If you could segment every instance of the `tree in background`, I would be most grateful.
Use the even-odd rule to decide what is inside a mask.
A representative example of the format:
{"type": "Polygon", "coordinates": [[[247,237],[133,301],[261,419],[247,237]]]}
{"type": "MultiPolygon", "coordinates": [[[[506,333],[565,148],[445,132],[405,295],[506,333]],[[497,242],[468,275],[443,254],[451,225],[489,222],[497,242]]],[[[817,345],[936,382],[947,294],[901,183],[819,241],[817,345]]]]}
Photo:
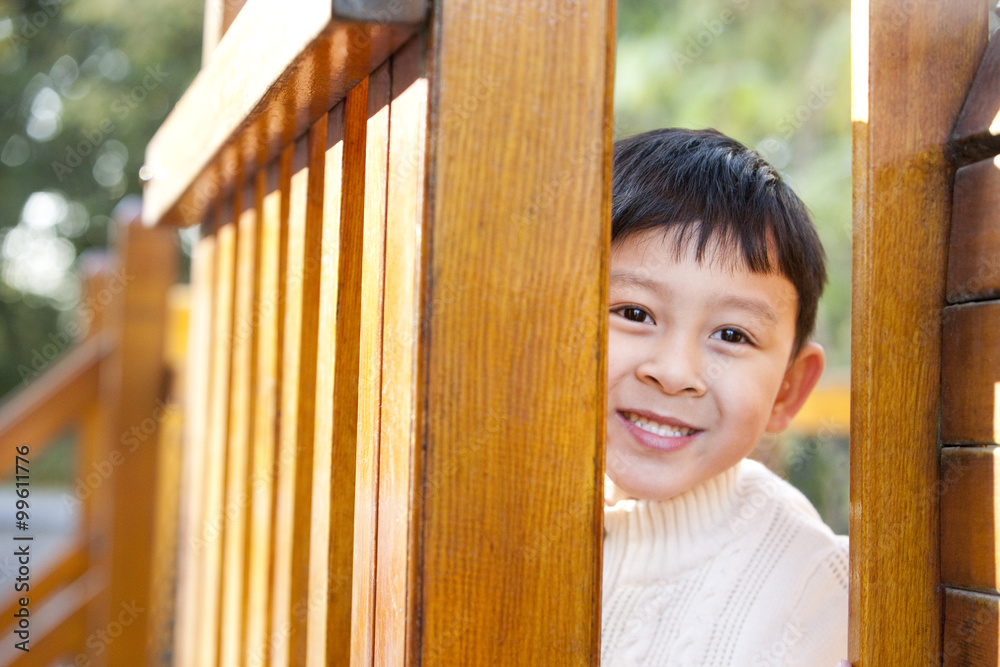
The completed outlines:
{"type": "Polygon", "coordinates": [[[72,265],[81,251],[107,245],[112,211],[125,196],[142,192],[139,173],[148,141],[200,67],[203,2],[199,0],[175,0],[171,2],[108,0],[0,0],[0,283],[0,396],[34,377],[70,346],[80,286],[72,265]]]}

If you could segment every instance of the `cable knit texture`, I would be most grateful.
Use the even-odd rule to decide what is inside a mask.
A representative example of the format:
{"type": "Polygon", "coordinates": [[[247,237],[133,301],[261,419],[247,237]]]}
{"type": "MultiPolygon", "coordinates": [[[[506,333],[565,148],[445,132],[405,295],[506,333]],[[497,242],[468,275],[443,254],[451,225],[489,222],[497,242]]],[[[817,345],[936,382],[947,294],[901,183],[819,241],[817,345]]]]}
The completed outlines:
{"type": "Polygon", "coordinates": [[[835,536],[800,492],[755,461],[745,460],[724,473],[668,501],[621,500],[605,508],[602,635],[602,666],[611,667],[636,665],[767,667],[830,667],[847,655],[848,553],[846,538],[835,536]]]}

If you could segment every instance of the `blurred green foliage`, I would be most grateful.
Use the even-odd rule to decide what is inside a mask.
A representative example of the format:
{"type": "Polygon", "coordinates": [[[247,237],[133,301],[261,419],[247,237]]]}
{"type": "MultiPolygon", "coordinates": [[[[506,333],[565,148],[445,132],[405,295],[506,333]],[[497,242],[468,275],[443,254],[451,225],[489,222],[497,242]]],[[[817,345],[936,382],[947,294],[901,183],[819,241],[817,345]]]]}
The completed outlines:
{"type": "Polygon", "coordinates": [[[107,0],[0,0],[0,299],[0,396],[36,374],[68,347],[79,284],[71,265],[82,250],[107,245],[111,213],[124,196],[142,192],[138,174],[148,141],[200,67],[203,0],[174,0],[170,2],[107,0]]]}

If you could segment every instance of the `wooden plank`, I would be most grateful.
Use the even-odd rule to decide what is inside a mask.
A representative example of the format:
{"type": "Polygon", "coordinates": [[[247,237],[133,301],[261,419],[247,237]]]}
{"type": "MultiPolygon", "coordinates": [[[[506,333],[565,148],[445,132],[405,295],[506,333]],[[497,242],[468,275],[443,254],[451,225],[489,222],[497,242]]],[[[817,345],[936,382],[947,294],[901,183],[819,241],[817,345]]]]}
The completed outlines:
{"type": "Polygon", "coordinates": [[[358,353],[361,256],[364,203],[365,128],[368,84],[367,79],[349,92],[344,104],[330,111],[327,139],[321,298],[319,312],[319,350],[316,389],[317,398],[311,537],[308,571],[308,640],[306,665],[348,664],[351,626],[351,599],[350,590],[353,544],[356,426],[358,415],[358,353]],[[345,128],[351,131],[345,139],[345,128]]]}
{"type": "MultiPolygon", "coordinates": [[[[98,394],[100,367],[113,348],[108,336],[97,335],[76,345],[34,381],[0,405],[0,449],[11,452],[15,447],[27,444],[31,447],[32,457],[37,458],[57,435],[77,420],[84,406],[98,394]]],[[[8,477],[14,473],[15,459],[0,461],[0,477],[8,477]]]]}
{"type": "Polygon", "coordinates": [[[960,168],[955,177],[953,207],[948,268],[947,297],[950,304],[996,297],[1000,294],[1000,166],[996,160],[988,159],[960,168]]]}
{"type": "Polygon", "coordinates": [[[952,169],[947,156],[947,143],[986,44],[988,32],[986,7],[978,0],[915,4],[903,13],[895,0],[855,2],[853,14],[854,241],[853,248],[851,482],[851,531],[850,661],[859,666],[938,663],[941,647],[941,598],[938,588],[938,456],[937,443],[940,391],[941,313],[945,295],[947,232],[950,222],[952,169]]]}
{"type": "Polygon", "coordinates": [[[381,411],[378,474],[376,560],[373,646],[370,664],[363,653],[352,655],[352,664],[402,665],[406,660],[407,623],[416,623],[416,617],[408,608],[407,584],[413,582],[410,542],[415,536],[410,532],[412,482],[419,477],[419,457],[413,457],[420,428],[417,365],[421,278],[424,196],[424,165],[428,87],[424,75],[424,41],[418,37],[399,50],[392,59],[388,178],[386,213],[386,256],[384,290],[381,411]]]}
{"type": "Polygon", "coordinates": [[[319,345],[316,387],[317,402],[310,548],[308,559],[308,591],[306,664],[320,665],[347,662],[343,646],[349,642],[351,608],[347,585],[350,581],[354,492],[354,427],[357,417],[357,304],[359,285],[353,274],[359,267],[357,235],[361,222],[350,214],[365,202],[357,181],[364,178],[364,131],[354,132],[345,155],[345,105],[355,117],[361,109],[362,122],[368,86],[366,80],[350,91],[344,104],[334,108],[328,116],[323,218],[321,299],[319,305],[319,345]],[[339,648],[341,659],[328,659],[328,651],[336,655],[339,648]],[[345,188],[354,198],[344,199],[345,188]],[[351,336],[351,321],[355,329],[351,336]]]}
{"type": "MultiPolygon", "coordinates": [[[[297,664],[325,664],[326,624],[329,601],[330,567],[329,550],[332,520],[331,497],[334,471],[333,467],[334,393],[338,283],[339,246],[343,164],[343,104],[331,109],[327,118],[326,141],[319,156],[325,163],[321,171],[325,181],[319,185],[323,192],[322,226],[319,301],[317,311],[317,326],[318,340],[315,376],[315,405],[311,480],[311,516],[307,517],[309,531],[307,562],[304,569],[306,597],[306,654],[298,657],[297,664]]],[[[338,524],[338,532],[349,532],[350,525],[338,524]]]]}
{"type": "Polygon", "coordinates": [[[953,151],[957,160],[963,164],[985,159],[1000,153],[1000,81],[1000,40],[990,39],[952,135],[953,151]]]}
{"type": "Polygon", "coordinates": [[[335,20],[330,0],[302,0],[292,12],[279,2],[248,2],[208,62],[148,145],[145,165],[152,178],[146,184],[143,205],[145,222],[198,223],[206,207],[232,185],[236,174],[274,156],[295,137],[300,135],[411,35],[415,28],[394,22],[412,2],[397,2],[384,19],[371,23],[335,20]]]}
{"type": "Polygon", "coordinates": [[[1000,599],[996,596],[952,589],[947,589],[945,593],[943,647],[943,667],[964,667],[974,665],[998,665],[1000,638],[1000,624],[997,619],[1000,614],[1000,599]]]}
{"type": "MultiPolygon", "coordinates": [[[[94,649],[93,643],[87,646],[87,641],[101,641],[98,637],[88,631],[88,622],[94,612],[95,598],[104,591],[102,574],[96,571],[91,571],[73,581],[53,595],[32,608],[30,629],[31,635],[30,651],[26,653],[14,648],[14,641],[4,642],[0,647],[0,664],[7,665],[15,664],[19,667],[47,667],[60,661],[68,654],[84,658],[90,664],[95,664],[100,657],[89,653],[94,649]]],[[[115,665],[128,663],[109,663],[115,665]]]]}
{"type": "Polygon", "coordinates": [[[1000,302],[948,306],[944,311],[941,380],[941,441],[946,444],[985,444],[997,442],[1000,419],[997,400],[1000,395],[996,370],[1000,364],[1000,302]]]}
{"type": "MultiPolygon", "coordinates": [[[[359,360],[355,495],[353,512],[354,530],[351,559],[350,630],[349,646],[343,645],[343,631],[332,607],[329,623],[327,657],[329,663],[347,663],[346,652],[350,652],[352,665],[371,665],[374,639],[376,556],[376,536],[378,516],[378,467],[381,436],[381,410],[384,283],[385,279],[386,207],[389,134],[390,67],[384,64],[370,76],[368,85],[367,118],[365,129],[364,225],[361,285],[361,317],[359,331],[359,360]]],[[[343,613],[346,591],[337,596],[336,609],[343,613]]],[[[345,441],[351,436],[343,434],[345,441]]]]}
{"type": "MultiPolygon", "coordinates": [[[[30,585],[30,598],[31,602],[43,600],[62,587],[81,576],[88,570],[88,546],[81,540],[72,543],[43,571],[32,574],[30,585]]],[[[14,619],[14,615],[21,607],[19,600],[23,595],[12,587],[4,597],[1,619],[14,619]]],[[[15,621],[10,623],[8,631],[3,634],[7,637],[14,637],[13,630],[18,625],[15,621]]]]}
{"type": "Polygon", "coordinates": [[[232,333],[235,274],[236,224],[228,220],[215,232],[214,285],[212,321],[209,400],[206,433],[206,451],[202,522],[198,527],[199,539],[197,549],[201,569],[195,604],[200,616],[196,630],[194,664],[216,664],[218,660],[219,618],[221,586],[222,536],[225,515],[224,500],[226,452],[230,395],[231,353],[229,342],[232,333]]]}
{"type": "Polygon", "coordinates": [[[314,433],[317,344],[324,191],[324,157],[326,142],[326,117],[311,127],[309,134],[296,143],[289,197],[288,233],[284,307],[281,412],[278,452],[273,546],[272,625],[282,638],[271,645],[271,665],[303,664],[305,654],[307,581],[307,555],[309,551],[308,521],[311,497],[313,437],[314,433]]]}
{"type": "Polygon", "coordinates": [[[249,661],[267,663],[271,643],[270,602],[271,547],[275,478],[275,451],[280,424],[278,408],[282,388],[281,357],[283,348],[281,314],[284,292],[282,276],[284,271],[288,235],[282,231],[287,215],[286,195],[290,186],[292,163],[292,146],[282,154],[281,159],[267,166],[258,176],[258,208],[262,213],[258,258],[259,283],[257,308],[258,322],[257,376],[255,391],[255,418],[251,464],[250,526],[247,559],[247,619],[244,656],[249,661]]]}
{"type": "MultiPolygon", "coordinates": [[[[137,220],[119,222],[117,239],[122,249],[122,272],[133,277],[109,319],[109,327],[116,335],[118,344],[102,371],[100,398],[108,408],[107,414],[110,439],[106,455],[121,461],[114,471],[110,492],[113,505],[109,528],[107,608],[111,614],[117,614],[127,605],[149,609],[153,537],[158,431],[166,413],[161,392],[165,385],[164,338],[168,289],[176,281],[177,259],[174,235],[167,230],[142,227],[137,220]]],[[[123,664],[145,654],[150,615],[140,613],[107,648],[109,665],[123,664]]]]}
{"type": "Polygon", "coordinates": [[[204,562],[201,553],[202,527],[205,521],[204,508],[208,482],[207,475],[209,455],[207,444],[208,411],[211,377],[210,373],[214,303],[215,236],[199,238],[192,250],[191,277],[190,353],[187,358],[187,386],[184,403],[184,450],[182,464],[179,516],[178,584],[177,605],[184,613],[178,614],[174,646],[177,664],[183,666],[194,665],[196,660],[198,629],[201,623],[201,578],[204,562]]]}
{"type": "Polygon", "coordinates": [[[1000,466],[1000,457],[996,448],[945,447],[941,455],[941,478],[938,488],[941,501],[941,581],[948,585],[994,593],[1000,583],[996,528],[998,502],[1000,498],[1000,475],[996,474],[1000,466]]]}
{"type": "Polygon", "coordinates": [[[486,654],[494,664],[596,665],[598,661],[605,410],[606,270],[609,231],[614,4],[607,2],[569,4],[555,0],[499,4],[458,0],[435,3],[428,154],[425,271],[422,288],[420,338],[416,453],[412,575],[407,656],[415,664],[469,664],[486,654]]]}
{"type": "Polygon", "coordinates": [[[159,437],[157,469],[155,521],[151,582],[150,634],[147,643],[147,660],[149,665],[160,665],[167,667],[175,663],[173,648],[177,607],[179,540],[179,516],[181,497],[184,426],[183,407],[185,372],[184,367],[189,324],[190,292],[187,284],[174,284],[168,293],[167,324],[164,346],[164,358],[170,374],[170,384],[159,437]]]}
{"type": "Polygon", "coordinates": [[[245,559],[247,543],[247,498],[250,491],[249,460],[255,405],[252,398],[256,369],[256,331],[253,325],[257,283],[256,259],[259,236],[254,180],[251,176],[240,190],[233,207],[238,213],[236,223],[238,227],[237,240],[233,330],[231,339],[232,363],[230,390],[228,445],[226,467],[225,512],[223,538],[220,625],[220,665],[241,665],[245,619],[245,559]]]}

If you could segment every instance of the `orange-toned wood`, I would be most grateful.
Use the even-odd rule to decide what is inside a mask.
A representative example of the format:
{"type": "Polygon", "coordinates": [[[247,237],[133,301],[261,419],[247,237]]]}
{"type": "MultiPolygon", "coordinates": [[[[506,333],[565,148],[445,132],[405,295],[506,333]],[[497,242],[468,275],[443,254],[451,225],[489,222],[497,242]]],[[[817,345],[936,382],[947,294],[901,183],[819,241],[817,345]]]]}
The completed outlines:
{"type": "MultiPolygon", "coordinates": [[[[152,175],[144,194],[144,218],[147,222],[198,223],[206,208],[224,191],[232,186],[236,173],[273,157],[341,99],[354,84],[383,61],[415,31],[412,25],[395,24],[396,12],[391,10],[385,19],[370,23],[334,20],[333,2],[318,0],[302,0],[292,12],[280,3],[263,1],[248,3],[200,73],[147,147],[146,165],[152,175]]],[[[404,9],[412,4],[407,0],[394,5],[404,9]]]]}
{"type": "MultiPolygon", "coordinates": [[[[275,452],[280,421],[278,409],[281,393],[283,276],[287,237],[281,230],[287,217],[286,196],[290,188],[292,147],[258,175],[258,208],[262,213],[259,242],[257,315],[258,321],[257,374],[255,392],[255,420],[253,440],[249,536],[247,559],[247,620],[244,657],[250,661],[266,663],[273,640],[270,619],[271,548],[275,477],[275,452]]],[[[280,629],[275,628],[276,638],[280,639],[280,629]]]]}
{"type": "Polygon", "coordinates": [[[77,259],[78,271],[82,280],[82,292],[76,316],[76,342],[97,335],[104,327],[105,314],[112,301],[126,286],[128,278],[115,270],[114,259],[109,251],[88,250],[81,254],[77,259]]]}
{"type": "MultiPolygon", "coordinates": [[[[390,67],[384,64],[369,76],[365,133],[364,220],[359,338],[359,360],[355,495],[353,510],[354,528],[351,561],[350,601],[338,575],[334,581],[340,591],[330,610],[329,643],[326,652],[328,661],[347,663],[346,652],[350,652],[352,665],[370,665],[372,657],[375,606],[376,536],[378,516],[378,475],[381,434],[381,408],[384,282],[385,278],[386,203],[389,133],[390,67]],[[338,625],[336,616],[346,613],[350,624],[350,646],[343,645],[343,627],[338,625]]],[[[331,562],[335,547],[331,540],[331,562]]],[[[341,568],[337,575],[346,574],[341,568]]]]}
{"type": "MultiPolygon", "coordinates": [[[[86,572],[88,564],[88,547],[82,540],[67,547],[64,552],[55,559],[53,564],[44,571],[31,574],[29,601],[41,601],[60,588],[75,580],[86,572]]],[[[1,618],[4,620],[4,627],[10,626],[9,630],[3,634],[7,637],[13,637],[13,630],[16,622],[12,624],[8,622],[20,608],[19,599],[24,594],[16,591],[11,586],[11,592],[5,592],[1,618]]]]}
{"type": "Polygon", "coordinates": [[[103,577],[99,572],[91,571],[72,581],[44,601],[37,599],[33,600],[35,606],[31,608],[30,651],[26,653],[15,648],[16,638],[7,633],[11,640],[0,644],[0,664],[8,665],[15,664],[19,667],[45,667],[56,664],[68,654],[75,659],[82,657],[80,664],[96,664],[101,657],[96,654],[95,646],[107,647],[107,629],[102,637],[88,632],[88,621],[93,614],[96,597],[103,592],[103,577]]]}
{"type": "Polygon", "coordinates": [[[856,2],[853,18],[854,236],[852,342],[850,659],[855,667],[937,663],[941,649],[941,597],[938,587],[938,418],[940,394],[941,314],[944,301],[952,169],[947,157],[947,143],[986,44],[988,34],[987,9],[979,0],[915,4],[903,13],[895,0],[856,2]]]}
{"type": "Polygon", "coordinates": [[[997,619],[1000,614],[1000,600],[997,596],[951,589],[945,591],[944,611],[943,656],[943,667],[963,667],[973,665],[996,665],[1000,656],[997,649],[1000,644],[1000,624],[997,619]]]}
{"type": "Polygon", "coordinates": [[[153,562],[150,571],[151,600],[150,611],[150,630],[147,642],[147,664],[166,667],[173,664],[174,656],[173,646],[178,578],[178,555],[180,550],[178,518],[181,499],[179,491],[182,479],[183,441],[183,384],[185,377],[184,368],[189,322],[190,295],[188,284],[173,285],[167,295],[167,324],[164,345],[164,358],[170,377],[166,407],[159,434],[158,449],[153,562]]]}
{"type": "Polygon", "coordinates": [[[234,200],[234,210],[238,212],[236,223],[238,227],[236,253],[233,327],[230,341],[232,353],[228,427],[228,444],[225,476],[226,480],[220,603],[220,665],[241,665],[245,619],[245,560],[247,541],[247,499],[250,492],[249,462],[254,414],[253,390],[256,370],[256,331],[253,325],[256,300],[256,263],[258,234],[257,230],[258,220],[254,179],[250,177],[234,200]]]}
{"type": "MultiPolygon", "coordinates": [[[[951,304],[1000,296],[1000,167],[995,159],[987,159],[959,169],[955,177],[953,207],[948,268],[947,297],[951,304]]],[[[1000,91],[1000,79],[996,87],[1000,91]]]]}
{"type": "Polygon", "coordinates": [[[311,498],[313,433],[315,413],[316,358],[322,236],[324,156],[326,143],[326,121],[324,117],[294,147],[293,173],[289,193],[286,263],[283,279],[285,287],[283,332],[281,415],[278,451],[273,545],[272,620],[276,640],[271,643],[270,665],[302,664],[304,659],[307,558],[309,543],[308,517],[311,498]]]}
{"type": "Polygon", "coordinates": [[[184,441],[181,465],[180,502],[178,509],[178,570],[177,609],[184,610],[175,617],[174,655],[177,664],[182,666],[195,665],[198,629],[201,619],[201,575],[203,568],[201,529],[205,521],[204,508],[208,462],[207,434],[212,340],[214,290],[215,236],[199,239],[193,247],[191,263],[191,301],[188,338],[190,342],[185,375],[186,381],[183,406],[184,422],[184,441]]]}
{"type": "Polygon", "coordinates": [[[954,154],[959,161],[966,163],[984,159],[1000,153],[1000,90],[1000,40],[991,40],[988,44],[952,136],[954,154]]]}
{"type": "MultiPolygon", "coordinates": [[[[457,0],[436,3],[432,54],[427,179],[426,213],[420,307],[423,316],[418,349],[415,483],[410,540],[415,550],[409,597],[407,659],[420,664],[470,664],[487,655],[497,664],[597,665],[598,659],[601,560],[606,310],[606,271],[610,201],[611,103],[615,6],[608,1],[572,5],[559,1],[491,3],[457,0]]],[[[390,151],[390,196],[395,172],[390,151]]]]}
{"type": "MultiPolygon", "coordinates": [[[[110,478],[111,513],[109,523],[107,613],[116,615],[124,604],[146,609],[150,606],[150,570],[152,558],[158,431],[163,420],[169,416],[163,391],[167,378],[164,356],[164,333],[166,328],[167,292],[176,279],[178,257],[173,234],[169,230],[146,228],[133,220],[119,223],[117,231],[122,254],[121,264],[124,275],[134,276],[109,315],[108,326],[117,336],[117,345],[102,372],[101,399],[108,408],[108,457],[119,456],[121,461],[110,478]]],[[[107,658],[110,665],[125,664],[145,654],[150,615],[140,613],[107,648],[107,658]]]]}
{"type": "Polygon", "coordinates": [[[205,445],[203,506],[196,547],[200,571],[195,604],[199,617],[196,629],[194,664],[216,664],[218,660],[222,549],[225,511],[224,502],[231,373],[231,348],[229,342],[233,328],[233,311],[235,287],[236,222],[223,217],[224,223],[216,230],[215,255],[213,262],[212,334],[208,343],[210,348],[208,408],[205,445]]]}
{"type": "MultiPolygon", "coordinates": [[[[325,161],[321,172],[325,181],[319,185],[323,192],[321,200],[323,206],[320,251],[319,301],[317,305],[317,339],[315,379],[315,415],[313,424],[302,427],[315,429],[309,441],[313,442],[310,514],[306,518],[309,535],[308,548],[304,564],[295,564],[293,575],[304,575],[304,603],[301,607],[306,619],[305,652],[294,660],[298,664],[324,664],[329,577],[329,559],[327,553],[330,541],[331,512],[330,499],[334,471],[332,465],[334,407],[334,392],[338,287],[340,208],[343,171],[343,104],[332,108],[326,119],[325,144],[317,157],[325,161]]],[[[338,532],[343,534],[351,531],[349,524],[338,524],[338,532]]]]}
{"type": "Polygon", "coordinates": [[[996,527],[1000,502],[1000,457],[996,448],[945,447],[941,455],[941,477],[937,489],[941,505],[941,582],[948,585],[994,593],[1000,584],[1000,565],[997,560],[998,546],[996,527]]]}
{"type": "Polygon", "coordinates": [[[991,443],[997,440],[997,428],[1000,424],[1000,385],[996,370],[1000,364],[1000,302],[948,306],[944,311],[943,324],[941,415],[941,441],[946,444],[991,443]]]}
{"type": "MultiPolygon", "coordinates": [[[[420,478],[420,456],[414,456],[422,426],[417,362],[420,325],[420,290],[424,278],[421,264],[425,249],[423,245],[424,169],[428,93],[424,57],[426,44],[417,37],[395,54],[392,61],[388,176],[386,214],[386,258],[384,289],[381,411],[381,431],[378,467],[376,570],[373,630],[368,628],[374,646],[351,639],[361,652],[352,655],[352,664],[402,665],[407,659],[406,641],[414,638],[406,625],[417,621],[410,609],[407,585],[414,582],[410,540],[416,538],[410,519],[418,509],[412,504],[413,483],[420,478]]],[[[365,635],[363,627],[352,630],[365,635]]]]}
{"type": "MultiPolygon", "coordinates": [[[[78,419],[85,405],[98,394],[100,366],[112,349],[112,344],[108,337],[98,336],[89,339],[74,347],[23,390],[19,391],[0,406],[0,449],[11,452],[16,447],[27,444],[31,449],[32,458],[37,458],[59,433],[78,419]]],[[[0,462],[0,478],[13,474],[15,461],[12,456],[0,462]]]]}
{"type": "Polygon", "coordinates": [[[368,79],[350,91],[344,103],[330,111],[327,136],[321,295],[319,310],[319,342],[316,390],[317,402],[310,550],[308,568],[307,644],[306,665],[349,664],[351,613],[350,591],[353,539],[358,373],[360,278],[364,201],[365,129],[368,79]]]}

